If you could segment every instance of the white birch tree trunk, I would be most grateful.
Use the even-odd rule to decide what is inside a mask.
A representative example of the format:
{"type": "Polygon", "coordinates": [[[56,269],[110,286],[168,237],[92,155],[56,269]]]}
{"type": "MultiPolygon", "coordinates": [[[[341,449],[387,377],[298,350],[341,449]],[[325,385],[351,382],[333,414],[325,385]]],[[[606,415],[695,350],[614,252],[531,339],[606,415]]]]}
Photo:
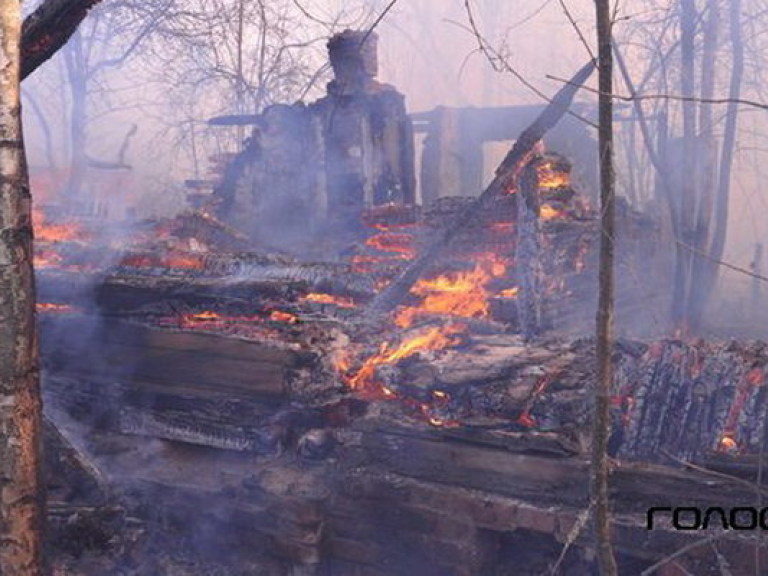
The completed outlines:
{"type": "Polygon", "coordinates": [[[38,354],[34,312],[35,304],[32,251],[31,202],[22,135],[20,108],[20,59],[21,9],[19,0],[0,0],[0,573],[4,576],[37,576],[42,574],[42,527],[44,515],[44,498],[40,471],[41,449],[41,404],[39,386],[38,354]]]}

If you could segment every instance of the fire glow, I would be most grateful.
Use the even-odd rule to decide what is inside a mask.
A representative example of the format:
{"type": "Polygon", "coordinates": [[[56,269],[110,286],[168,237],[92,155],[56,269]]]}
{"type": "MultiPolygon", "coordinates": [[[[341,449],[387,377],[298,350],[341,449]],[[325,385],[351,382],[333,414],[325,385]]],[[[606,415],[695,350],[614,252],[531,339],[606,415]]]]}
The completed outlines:
{"type": "Polygon", "coordinates": [[[332,294],[320,293],[310,293],[302,298],[302,301],[323,304],[331,304],[343,308],[354,308],[356,305],[353,299],[348,297],[331,295],[332,294]]]}
{"type": "Polygon", "coordinates": [[[199,255],[188,253],[170,253],[162,256],[150,254],[134,254],[124,257],[120,264],[124,266],[136,268],[165,268],[187,270],[204,270],[204,259],[199,255]]]}
{"type": "Polygon", "coordinates": [[[33,227],[36,240],[40,242],[56,242],[85,240],[86,236],[78,225],[73,223],[55,224],[48,223],[45,214],[41,209],[35,208],[32,214],[33,227]]]}
{"type": "Polygon", "coordinates": [[[51,303],[47,303],[37,302],[36,305],[36,311],[39,313],[65,313],[74,312],[75,308],[68,304],[51,303]]]}
{"type": "Polygon", "coordinates": [[[441,350],[457,345],[460,340],[455,336],[464,330],[464,326],[458,325],[450,325],[443,327],[432,327],[407,337],[403,341],[396,345],[386,342],[382,343],[378,352],[364,361],[359,369],[351,377],[345,374],[349,367],[349,361],[346,357],[339,360],[336,365],[346,383],[352,390],[376,394],[381,394],[385,397],[395,397],[394,393],[378,381],[376,374],[377,367],[384,365],[393,365],[401,360],[422,352],[441,350]]]}
{"type": "Polygon", "coordinates": [[[412,246],[413,238],[411,234],[389,232],[385,230],[367,239],[365,245],[383,252],[387,252],[402,259],[411,259],[415,257],[416,253],[412,246]]]}
{"type": "Polygon", "coordinates": [[[565,218],[565,213],[562,211],[555,208],[549,204],[544,204],[540,206],[540,219],[544,221],[549,221],[563,219],[565,218]]]}
{"type": "Polygon", "coordinates": [[[488,285],[490,281],[503,275],[506,271],[506,264],[499,258],[492,254],[485,254],[478,261],[473,270],[465,272],[448,273],[432,279],[419,280],[411,290],[411,294],[423,298],[419,305],[403,308],[395,315],[395,324],[403,329],[412,326],[417,317],[427,314],[449,315],[464,318],[483,318],[488,316],[490,311],[488,285]]]}
{"type": "Polygon", "coordinates": [[[570,176],[567,171],[558,169],[554,162],[542,162],[537,165],[537,172],[539,188],[548,190],[571,187],[570,176]]]}

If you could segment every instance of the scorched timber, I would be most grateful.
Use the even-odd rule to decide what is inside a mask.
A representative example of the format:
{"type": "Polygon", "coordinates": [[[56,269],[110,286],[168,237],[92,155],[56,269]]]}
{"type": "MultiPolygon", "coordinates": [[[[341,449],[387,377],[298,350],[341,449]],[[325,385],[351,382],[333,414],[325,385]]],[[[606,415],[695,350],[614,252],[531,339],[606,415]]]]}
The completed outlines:
{"type": "Polygon", "coordinates": [[[98,284],[96,288],[97,303],[105,312],[131,310],[164,301],[182,303],[190,305],[210,305],[224,301],[252,302],[271,298],[289,301],[298,294],[315,291],[368,299],[373,294],[373,285],[371,280],[351,272],[348,266],[327,263],[313,264],[242,264],[226,262],[218,268],[214,267],[209,273],[183,272],[170,273],[162,269],[142,271],[126,267],[118,269],[98,284]]]}
{"type": "Polygon", "coordinates": [[[261,452],[275,451],[289,428],[277,419],[282,408],[293,400],[324,393],[323,366],[314,352],[207,333],[162,329],[116,321],[93,326],[87,317],[44,317],[42,344],[46,360],[47,382],[45,393],[51,406],[104,427],[123,432],[227,449],[261,452]],[[72,331],[92,337],[80,345],[64,345],[72,331]]]}

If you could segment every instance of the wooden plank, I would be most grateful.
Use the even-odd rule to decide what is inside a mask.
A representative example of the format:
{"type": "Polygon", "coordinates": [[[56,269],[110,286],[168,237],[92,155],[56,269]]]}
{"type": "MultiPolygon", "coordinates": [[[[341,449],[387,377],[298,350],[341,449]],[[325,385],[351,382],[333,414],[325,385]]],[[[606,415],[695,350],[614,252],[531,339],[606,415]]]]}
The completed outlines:
{"type": "MultiPolygon", "coordinates": [[[[477,445],[456,441],[436,433],[431,437],[396,434],[379,429],[363,432],[359,445],[350,451],[351,462],[365,462],[407,477],[448,485],[460,486],[534,502],[540,505],[551,505],[580,508],[588,502],[588,460],[578,456],[554,458],[549,456],[509,452],[499,447],[477,445]]],[[[617,513],[643,513],[653,506],[699,505],[705,507],[719,505],[729,507],[754,504],[755,491],[742,483],[697,472],[653,464],[622,462],[611,473],[611,496],[617,513]]]]}

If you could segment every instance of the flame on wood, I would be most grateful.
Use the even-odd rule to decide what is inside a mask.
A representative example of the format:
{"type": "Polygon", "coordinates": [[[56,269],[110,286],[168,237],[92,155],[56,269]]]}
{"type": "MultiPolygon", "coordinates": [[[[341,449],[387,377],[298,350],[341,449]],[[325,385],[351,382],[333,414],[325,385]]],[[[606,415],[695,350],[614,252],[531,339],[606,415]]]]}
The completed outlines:
{"type": "Polygon", "coordinates": [[[395,316],[395,324],[403,329],[412,326],[417,317],[427,314],[448,315],[465,318],[478,318],[487,317],[490,311],[489,294],[487,287],[491,280],[503,276],[506,271],[506,263],[496,255],[488,253],[479,259],[472,271],[449,273],[431,279],[421,279],[410,289],[413,295],[421,297],[421,302],[416,306],[405,307],[399,310],[395,316]]]}
{"type": "Polygon", "coordinates": [[[464,325],[448,325],[439,327],[432,327],[410,335],[398,344],[387,342],[382,343],[377,353],[366,359],[354,374],[348,375],[351,363],[348,356],[337,359],[336,367],[348,386],[353,390],[382,395],[387,398],[396,396],[377,379],[376,372],[377,367],[388,364],[393,365],[403,359],[421,352],[441,350],[458,344],[459,340],[456,335],[465,330],[464,325]]]}
{"type": "Polygon", "coordinates": [[[357,306],[351,297],[337,296],[325,293],[310,293],[300,299],[303,301],[324,304],[331,304],[343,308],[353,308],[357,306]]]}

